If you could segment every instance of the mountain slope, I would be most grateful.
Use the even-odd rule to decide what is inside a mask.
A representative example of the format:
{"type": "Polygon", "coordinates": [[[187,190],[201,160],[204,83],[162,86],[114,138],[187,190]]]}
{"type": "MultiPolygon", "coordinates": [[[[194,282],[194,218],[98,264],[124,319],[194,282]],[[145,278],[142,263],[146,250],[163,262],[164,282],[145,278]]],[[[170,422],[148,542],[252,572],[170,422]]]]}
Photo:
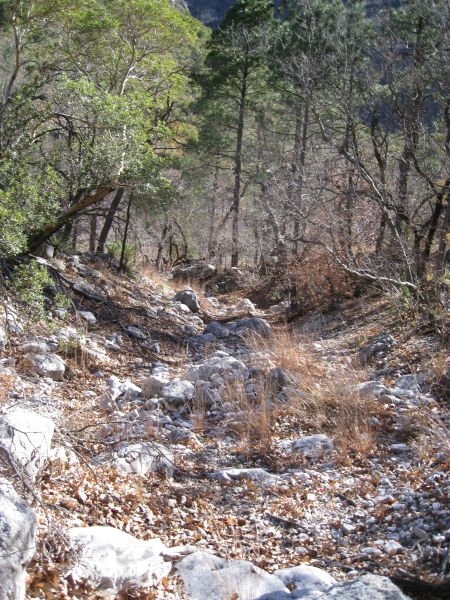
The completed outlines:
{"type": "MultiPolygon", "coordinates": [[[[234,4],[235,0],[186,0],[188,6],[191,13],[198,19],[207,25],[213,28],[217,27],[229,8],[234,4]]],[[[401,0],[366,0],[368,16],[374,16],[382,9],[390,6],[395,7],[401,3],[401,0]]],[[[281,4],[281,0],[276,0],[275,5],[281,4]]]]}

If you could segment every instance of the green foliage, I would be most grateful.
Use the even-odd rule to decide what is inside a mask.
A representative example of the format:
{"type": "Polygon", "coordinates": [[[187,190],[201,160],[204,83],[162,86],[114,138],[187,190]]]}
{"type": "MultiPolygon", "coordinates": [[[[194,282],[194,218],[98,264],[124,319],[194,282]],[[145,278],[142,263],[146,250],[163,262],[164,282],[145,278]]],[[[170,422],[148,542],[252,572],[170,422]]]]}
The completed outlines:
{"type": "Polygon", "coordinates": [[[51,166],[39,172],[27,171],[25,166],[15,164],[9,160],[0,161],[0,256],[9,257],[27,250],[27,239],[35,232],[51,221],[58,209],[58,198],[61,191],[61,178],[51,166]]]}
{"type": "MultiPolygon", "coordinates": [[[[125,247],[124,256],[124,265],[123,265],[126,270],[129,270],[136,257],[137,250],[135,245],[126,243],[125,247]]],[[[115,241],[107,246],[107,252],[110,257],[114,259],[117,263],[120,261],[122,250],[122,243],[118,241],[115,241]]]]}
{"type": "Polygon", "coordinates": [[[169,0],[28,0],[24,2],[7,2],[7,25],[2,43],[5,55],[3,74],[6,83],[0,101],[0,256],[10,256],[26,250],[29,240],[52,224],[65,224],[64,214],[72,217],[71,208],[77,201],[99,189],[115,189],[124,185],[136,188],[157,182],[167,162],[155,148],[169,143],[174,135],[181,139],[192,131],[184,125],[183,107],[190,101],[191,91],[189,70],[201,51],[202,26],[188,14],[175,9],[169,0]]]}
{"type": "Polygon", "coordinates": [[[43,266],[34,261],[27,264],[21,264],[14,269],[11,286],[20,301],[26,305],[30,313],[31,318],[35,321],[39,321],[45,319],[46,315],[44,290],[46,286],[51,285],[52,281],[47,269],[43,266]]]}

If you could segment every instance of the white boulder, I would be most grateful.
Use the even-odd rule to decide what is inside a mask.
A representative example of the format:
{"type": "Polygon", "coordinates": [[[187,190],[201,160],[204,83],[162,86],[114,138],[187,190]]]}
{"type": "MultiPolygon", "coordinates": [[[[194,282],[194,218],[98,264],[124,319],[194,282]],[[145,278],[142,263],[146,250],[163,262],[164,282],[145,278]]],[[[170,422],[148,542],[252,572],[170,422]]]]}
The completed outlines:
{"type": "Polygon", "coordinates": [[[171,572],[172,562],[166,562],[163,555],[166,548],[159,538],[143,542],[120,530],[111,527],[95,526],[87,528],[71,528],[68,533],[70,542],[76,557],[76,564],[67,574],[75,584],[87,584],[102,596],[109,595],[114,596],[118,593],[139,589],[152,587],[171,572]]]}
{"type": "Polygon", "coordinates": [[[190,381],[182,380],[175,379],[167,383],[162,387],[161,391],[161,395],[167,402],[172,403],[181,403],[192,399],[194,395],[195,391],[194,385],[190,381]]]}
{"type": "Polygon", "coordinates": [[[300,452],[304,456],[308,458],[319,458],[327,454],[330,454],[334,449],[333,441],[326,434],[314,434],[316,435],[305,436],[294,442],[293,449],[300,452]]]}
{"type": "Polygon", "coordinates": [[[230,356],[214,356],[201,363],[190,368],[187,374],[187,378],[191,381],[196,381],[200,380],[207,381],[215,374],[224,375],[228,375],[228,378],[240,378],[242,374],[247,372],[247,368],[244,363],[230,356]]]}
{"type": "Polygon", "coordinates": [[[196,313],[200,312],[200,304],[197,296],[195,292],[191,289],[188,289],[177,292],[174,298],[175,302],[179,302],[188,307],[191,312],[196,313]]]}
{"type": "Polygon", "coordinates": [[[97,321],[97,320],[95,316],[92,312],[88,311],[81,311],[78,313],[81,319],[90,325],[95,325],[97,321]]]}
{"type": "Polygon", "coordinates": [[[26,477],[30,481],[34,482],[41,471],[45,466],[48,460],[51,443],[54,432],[54,424],[51,419],[21,408],[17,408],[5,415],[0,416],[0,454],[6,459],[6,463],[11,465],[11,469],[26,477]]]}
{"type": "Polygon", "coordinates": [[[177,570],[184,584],[187,594],[191,600],[223,600],[227,598],[239,598],[239,600],[286,600],[292,597],[289,590],[279,578],[266,572],[247,561],[227,560],[206,552],[199,551],[188,555],[177,564],[177,570]]]}
{"type": "Polygon", "coordinates": [[[62,381],[64,376],[66,366],[63,360],[58,355],[50,353],[42,353],[40,354],[30,353],[25,355],[23,362],[24,366],[43,377],[49,377],[56,381],[62,381]]]}
{"type": "Polygon", "coordinates": [[[296,567],[281,569],[274,574],[281,579],[286,586],[292,586],[295,588],[292,593],[292,598],[300,598],[305,597],[312,592],[325,592],[337,583],[335,579],[323,570],[309,565],[301,565],[296,567]]]}
{"type": "Polygon", "coordinates": [[[7,342],[7,333],[4,327],[0,324],[0,352],[4,350],[6,346],[7,342]]]}
{"type": "Polygon", "coordinates": [[[164,373],[151,375],[142,383],[142,393],[143,397],[147,399],[155,397],[160,396],[163,386],[168,383],[168,379],[165,372],[164,373]]]}
{"type": "Polygon", "coordinates": [[[125,442],[116,446],[113,453],[105,453],[99,456],[94,460],[98,464],[109,463],[118,470],[124,473],[132,473],[144,475],[150,472],[166,472],[170,477],[173,476],[174,464],[174,457],[172,451],[162,444],[142,442],[142,443],[129,444],[125,442]]]}
{"type": "Polygon", "coordinates": [[[323,600],[410,600],[407,596],[402,593],[400,589],[387,578],[370,574],[366,574],[353,581],[339,584],[327,591],[323,596],[323,600]]]}
{"type": "Polygon", "coordinates": [[[34,555],[36,538],[36,516],[34,511],[24,503],[15,491],[10,482],[0,477],[0,600],[23,600],[25,596],[26,567],[34,555]]]}

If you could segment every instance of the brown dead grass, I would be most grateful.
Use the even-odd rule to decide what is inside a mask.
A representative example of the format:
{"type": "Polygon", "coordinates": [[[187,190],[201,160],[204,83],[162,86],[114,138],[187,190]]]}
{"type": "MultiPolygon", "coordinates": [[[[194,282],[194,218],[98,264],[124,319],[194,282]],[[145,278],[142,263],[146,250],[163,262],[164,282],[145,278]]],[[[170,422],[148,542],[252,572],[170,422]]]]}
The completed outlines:
{"type": "Polygon", "coordinates": [[[248,457],[255,453],[265,455],[269,453],[273,447],[273,427],[275,418],[274,411],[270,401],[270,394],[267,388],[262,389],[255,398],[250,399],[245,390],[243,382],[234,382],[225,387],[224,400],[233,406],[236,414],[227,425],[229,430],[236,435],[239,441],[236,449],[238,453],[248,457]]]}
{"type": "Polygon", "coordinates": [[[352,455],[371,453],[374,443],[373,428],[370,424],[370,419],[380,413],[380,406],[373,400],[361,398],[358,389],[358,383],[367,379],[362,371],[347,365],[332,370],[314,347],[309,340],[284,329],[275,332],[270,340],[254,336],[247,339],[254,352],[255,358],[262,355],[265,359],[269,358],[274,365],[287,371],[296,379],[296,384],[290,392],[290,401],[271,406],[272,390],[264,388],[255,401],[250,403],[244,391],[240,392],[234,385],[229,395],[237,399],[245,413],[245,425],[240,424],[249,442],[255,439],[260,441],[261,446],[270,449],[272,442],[272,432],[275,421],[288,417],[294,417],[295,421],[303,430],[313,433],[327,433],[333,437],[338,448],[341,459],[346,460],[352,455]]]}

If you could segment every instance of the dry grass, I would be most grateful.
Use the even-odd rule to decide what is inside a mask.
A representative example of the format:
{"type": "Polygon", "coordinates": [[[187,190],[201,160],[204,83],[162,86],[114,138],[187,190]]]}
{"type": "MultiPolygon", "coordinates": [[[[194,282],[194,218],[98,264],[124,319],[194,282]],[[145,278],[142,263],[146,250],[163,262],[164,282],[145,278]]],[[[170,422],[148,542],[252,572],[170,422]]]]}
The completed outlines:
{"type": "MultiPolygon", "coordinates": [[[[239,403],[244,406],[245,421],[249,421],[247,435],[248,439],[254,438],[266,441],[266,446],[271,447],[268,443],[275,420],[293,416],[296,423],[302,429],[311,433],[327,433],[335,439],[341,458],[360,453],[366,454],[371,452],[374,442],[370,418],[379,414],[380,409],[375,400],[360,397],[357,384],[367,379],[362,371],[346,365],[332,369],[309,341],[284,329],[274,333],[271,340],[253,336],[248,340],[253,350],[256,363],[265,364],[269,359],[272,364],[289,372],[297,382],[289,392],[289,402],[277,403],[268,410],[264,407],[270,407],[273,391],[265,387],[254,403],[250,405],[247,396],[239,398],[239,403]]],[[[235,385],[231,393],[236,397],[237,391],[235,385]]]]}
{"type": "Polygon", "coordinates": [[[0,374],[0,406],[4,405],[10,402],[9,393],[12,389],[13,390],[16,379],[15,375],[10,375],[0,374]]]}
{"type": "Polygon", "coordinates": [[[442,462],[450,466],[450,432],[448,428],[442,420],[437,415],[425,410],[417,413],[415,417],[416,425],[416,436],[412,444],[417,454],[424,462],[428,462],[436,457],[437,454],[440,455],[442,462]]]}

